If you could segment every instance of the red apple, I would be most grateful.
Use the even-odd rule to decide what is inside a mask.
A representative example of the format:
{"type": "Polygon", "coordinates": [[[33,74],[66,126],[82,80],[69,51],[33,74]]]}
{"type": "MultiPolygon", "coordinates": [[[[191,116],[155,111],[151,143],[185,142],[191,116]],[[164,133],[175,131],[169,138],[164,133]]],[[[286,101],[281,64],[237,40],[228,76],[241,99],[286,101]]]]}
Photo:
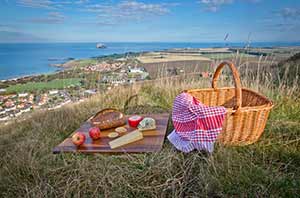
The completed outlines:
{"type": "Polygon", "coordinates": [[[80,146],[81,145],[85,142],[86,136],[81,132],[76,132],[72,137],[72,141],[76,146],[80,146]]]}
{"type": "Polygon", "coordinates": [[[90,137],[94,140],[96,140],[100,138],[100,129],[97,127],[93,127],[89,129],[89,133],[90,137]]]}

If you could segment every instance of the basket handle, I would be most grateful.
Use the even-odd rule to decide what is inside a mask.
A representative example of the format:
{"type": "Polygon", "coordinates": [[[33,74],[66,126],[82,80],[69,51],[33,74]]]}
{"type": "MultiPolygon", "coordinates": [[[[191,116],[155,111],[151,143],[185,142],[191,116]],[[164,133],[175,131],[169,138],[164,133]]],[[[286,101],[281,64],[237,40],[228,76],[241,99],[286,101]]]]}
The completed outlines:
{"type": "Polygon", "coordinates": [[[239,74],[237,69],[233,63],[231,62],[225,61],[221,63],[220,63],[215,72],[213,78],[212,83],[212,87],[213,89],[217,89],[217,82],[222,70],[225,65],[228,65],[230,68],[232,72],[235,84],[236,105],[236,106],[234,109],[237,111],[241,108],[242,104],[242,88],[239,74]]]}

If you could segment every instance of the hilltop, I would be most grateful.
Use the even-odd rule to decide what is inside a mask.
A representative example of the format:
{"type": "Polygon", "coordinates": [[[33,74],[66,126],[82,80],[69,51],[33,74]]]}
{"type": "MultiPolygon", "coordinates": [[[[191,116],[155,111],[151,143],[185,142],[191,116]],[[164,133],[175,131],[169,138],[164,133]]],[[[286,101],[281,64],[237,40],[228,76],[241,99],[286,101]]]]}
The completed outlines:
{"type": "MultiPolygon", "coordinates": [[[[215,151],[211,156],[204,153],[194,152],[190,154],[185,154],[178,152],[166,141],[162,151],[158,153],[148,154],[118,155],[119,156],[69,154],[53,155],[51,149],[64,139],[84,121],[100,109],[107,107],[113,107],[122,109],[127,113],[137,113],[170,112],[174,97],[183,90],[191,88],[202,88],[210,86],[210,79],[194,75],[179,81],[177,79],[167,78],[151,81],[151,84],[143,83],[135,84],[129,87],[118,87],[92,97],[79,104],[71,104],[52,111],[38,111],[31,114],[31,118],[26,120],[17,120],[13,123],[0,128],[0,149],[2,154],[0,177],[0,192],[2,197],[19,197],[23,196],[36,197],[60,197],[64,196],[87,197],[158,197],[162,196],[169,197],[201,196],[216,197],[225,197],[240,196],[244,197],[255,196],[295,197],[299,196],[300,166],[299,137],[300,133],[300,114],[299,87],[291,87],[281,84],[280,88],[271,85],[272,79],[266,78],[262,80],[243,77],[243,85],[261,92],[274,100],[275,107],[272,111],[264,133],[260,140],[255,144],[242,147],[225,147],[217,144],[215,151]],[[127,108],[123,109],[126,99],[135,94],[139,96],[138,103],[132,101],[127,108]]],[[[223,80],[218,86],[232,84],[227,80],[223,80]]]]}

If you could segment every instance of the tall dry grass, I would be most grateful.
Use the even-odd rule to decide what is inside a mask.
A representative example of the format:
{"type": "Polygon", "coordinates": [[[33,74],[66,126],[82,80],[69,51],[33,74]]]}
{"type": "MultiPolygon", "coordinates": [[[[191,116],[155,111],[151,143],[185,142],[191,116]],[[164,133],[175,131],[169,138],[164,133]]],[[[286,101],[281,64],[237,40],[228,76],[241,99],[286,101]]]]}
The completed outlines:
{"type": "MultiPolygon", "coordinates": [[[[209,155],[199,152],[184,154],[175,150],[167,140],[160,152],[149,154],[139,154],[109,155],[97,154],[93,155],[73,154],[65,154],[53,155],[51,149],[65,138],[90,116],[103,107],[114,107],[122,109],[126,101],[131,95],[139,94],[138,100],[127,109],[128,114],[135,111],[152,112],[170,111],[174,97],[184,89],[210,87],[210,79],[203,79],[196,75],[184,78],[160,79],[147,84],[138,84],[128,87],[119,87],[91,98],[83,103],[67,106],[57,110],[36,112],[31,115],[31,119],[23,121],[18,121],[0,128],[0,150],[2,154],[0,162],[0,197],[300,197],[300,152],[299,148],[300,130],[300,102],[297,97],[299,86],[287,86],[282,83],[278,88],[274,85],[272,77],[265,74],[265,78],[242,75],[243,85],[259,91],[272,98],[276,105],[272,112],[263,136],[256,144],[242,147],[225,147],[217,144],[213,154],[209,155]],[[132,107],[137,105],[139,109],[132,107]]],[[[219,86],[224,86],[232,83],[228,69],[220,80],[219,86]]],[[[241,71],[242,66],[238,64],[241,71]]]]}

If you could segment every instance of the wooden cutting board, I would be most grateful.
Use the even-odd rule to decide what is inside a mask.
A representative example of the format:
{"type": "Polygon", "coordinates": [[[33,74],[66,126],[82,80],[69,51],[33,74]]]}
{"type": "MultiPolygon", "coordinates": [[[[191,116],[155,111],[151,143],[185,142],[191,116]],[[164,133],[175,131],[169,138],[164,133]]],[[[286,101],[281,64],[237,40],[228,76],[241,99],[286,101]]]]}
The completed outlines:
{"type": "MultiPolygon", "coordinates": [[[[169,114],[151,114],[147,115],[141,115],[144,117],[151,117],[155,119],[157,128],[154,130],[148,131],[144,131],[143,134],[144,138],[141,140],[120,147],[115,149],[111,149],[108,143],[114,139],[108,138],[108,134],[114,131],[115,128],[101,131],[101,138],[98,140],[92,140],[89,136],[88,131],[92,126],[89,120],[82,124],[81,127],[74,132],[67,138],[61,143],[53,149],[53,153],[56,154],[62,152],[69,152],[92,153],[132,153],[155,152],[160,151],[162,147],[165,137],[167,129],[169,114]],[[86,140],[84,144],[78,147],[73,144],[71,140],[72,135],[76,132],[83,132],[86,136],[86,140]]],[[[123,126],[129,130],[125,134],[130,132],[136,130],[136,128],[132,128],[127,124],[123,126]]],[[[129,116],[125,116],[128,118],[129,116]]]]}

